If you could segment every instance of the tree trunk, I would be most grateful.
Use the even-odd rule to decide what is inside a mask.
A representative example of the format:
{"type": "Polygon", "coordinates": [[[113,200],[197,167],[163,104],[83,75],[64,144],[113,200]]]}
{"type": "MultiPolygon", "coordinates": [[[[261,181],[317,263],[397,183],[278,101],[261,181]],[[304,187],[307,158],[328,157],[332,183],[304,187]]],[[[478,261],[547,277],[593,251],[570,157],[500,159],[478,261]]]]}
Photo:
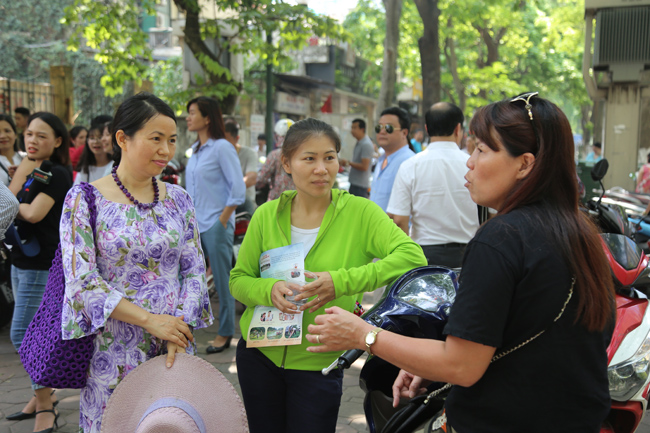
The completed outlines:
{"type": "Polygon", "coordinates": [[[386,35],[384,45],[384,52],[382,74],[382,84],[376,112],[378,117],[382,110],[392,105],[395,98],[395,91],[397,75],[397,50],[399,39],[399,25],[402,9],[402,0],[383,0],[386,13],[386,35]]]}
{"type": "Polygon", "coordinates": [[[212,73],[205,66],[204,55],[208,62],[215,62],[220,64],[219,59],[208,47],[205,43],[201,35],[199,16],[200,11],[200,7],[197,0],[173,0],[178,8],[185,13],[185,25],[184,32],[185,42],[192,52],[197,61],[201,64],[210,84],[215,85],[232,85],[236,87],[238,91],[227,96],[218,98],[223,114],[233,114],[238,98],[239,92],[242,88],[242,83],[227,78],[225,74],[220,75],[212,73]]]}
{"type": "MultiPolygon", "coordinates": [[[[466,100],[465,87],[460,78],[458,72],[458,60],[455,48],[455,40],[449,36],[445,42],[445,54],[448,66],[453,79],[454,88],[456,92],[459,107],[464,113],[466,106],[466,100]]],[[[451,16],[447,21],[448,34],[453,34],[453,24],[451,16]]]]}
{"type": "MultiPolygon", "coordinates": [[[[487,59],[485,59],[480,55],[477,61],[477,66],[481,69],[494,63],[499,60],[499,49],[500,41],[506,33],[507,29],[506,27],[495,29],[493,30],[494,38],[490,33],[490,29],[474,24],[474,27],[479,33],[487,49],[487,59]]],[[[482,89],[477,93],[482,99],[487,99],[487,89],[482,89]]]]}
{"type": "Polygon", "coordinates": [[[441,100],[441,67],[440,54],[439,31],[439,21],[440,11],[438,7],[438,0],[414,0],[424,26],[424,31],[423,36],[419,38],[418,42],[421,60],[422,80],[423,95],[422,106],[422,113],[426,112],[430,106],[441,100]]]}

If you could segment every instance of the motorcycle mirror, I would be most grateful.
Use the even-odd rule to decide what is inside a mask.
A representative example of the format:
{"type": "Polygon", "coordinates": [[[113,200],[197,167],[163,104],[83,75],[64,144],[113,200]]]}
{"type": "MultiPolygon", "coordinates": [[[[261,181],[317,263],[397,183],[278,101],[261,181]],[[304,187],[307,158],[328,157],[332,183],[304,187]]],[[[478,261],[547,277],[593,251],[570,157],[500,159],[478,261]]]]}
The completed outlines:
{"type": "Polygon", "coordinates": [[[602,180],[606,174],[608,170],[609,165],[607,159],[602,159],[593,166],[591,170],[591,176],[594,181],[598,182],[602,180]]]}

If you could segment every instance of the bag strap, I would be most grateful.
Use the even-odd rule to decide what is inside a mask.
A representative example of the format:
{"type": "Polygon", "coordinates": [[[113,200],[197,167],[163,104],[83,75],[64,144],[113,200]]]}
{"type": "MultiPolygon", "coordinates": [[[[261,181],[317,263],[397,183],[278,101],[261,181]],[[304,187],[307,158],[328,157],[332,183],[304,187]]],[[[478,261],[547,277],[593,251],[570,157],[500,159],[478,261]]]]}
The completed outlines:
{"type": "MultiPolygon", "coordinates": [[[[550,326],[549,327],[541,331],[535,335],[510,349],[500,353],[501,354],[496,355],[491,359],[490,364],[506,356],[528,344],[543,334],[550,326]]],[[[573,277],[568,296],[560,311],[551,324],[551,325],[560,319],[572,297],[575,281],[575,277],[573,277]]],[[[428,404],[429,400],[452,387],[452,383],[447,383],[446,385],[430,393],[424,401],[423,404],[428,404]]]]}

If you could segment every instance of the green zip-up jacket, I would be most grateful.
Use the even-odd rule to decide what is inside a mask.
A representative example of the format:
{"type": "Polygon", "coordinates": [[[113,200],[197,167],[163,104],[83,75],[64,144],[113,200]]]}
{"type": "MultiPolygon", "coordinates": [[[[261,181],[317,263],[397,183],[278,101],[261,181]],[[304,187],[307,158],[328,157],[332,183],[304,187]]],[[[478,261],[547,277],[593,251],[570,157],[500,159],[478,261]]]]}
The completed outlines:
{"type": "MultiPolygon", "coordinates": [[[[419,245],[412,241],[385,213],[379,206],[367,199],[353,196],[345,191],[333,189],[331,203],[325,214],[314,245],[305,258],[305,269],[314,272],[329,272],[332,277],[337,297],[315,313],[303,312],[302,345],[268,347],[258,348],[279,367],[298,370],[320,370],[333,362],[342,352],[310,353],[305,349],[312,344],[304,338],[308,325],[314,323],[315,316],[323,314],[325,307],[338,306],[348,311],[354,311],[356,300],[361,301],[363,293],[391,283],[395,279],[413,268],[426,265],[427,261],[419,245]],[[374,258],[381,259],[373,263],[374,258]]],[[[246,338],[254,309],[257,305],[272,306],[271,297],[272,286],[279,280],[260,278],[259,261],[260,255],[265,251],[291,244],[291,203],[297,192],[285,191],[280,197],[259,207],[254,214],[240,249],[237,262],[230,275],[230,290],[234,297],[248,307],[240,319],[241,334],[246,338]]]]}

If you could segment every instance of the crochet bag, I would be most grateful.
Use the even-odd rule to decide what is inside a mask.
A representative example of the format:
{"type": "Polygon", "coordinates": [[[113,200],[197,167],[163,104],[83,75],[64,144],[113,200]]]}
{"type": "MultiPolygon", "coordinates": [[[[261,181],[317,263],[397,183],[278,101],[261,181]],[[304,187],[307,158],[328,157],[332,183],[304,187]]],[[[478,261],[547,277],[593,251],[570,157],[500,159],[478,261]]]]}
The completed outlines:
{"type": "MultiPolygon", "coordinates": [[[[69,340],[62,340],[62,315],[65,287],[65,280],[61,247],[59,243],[49,274],[42,301],[38,310],[27,329],[19,352],[21,360],[25,369],[34,382],[43,386],[55,388],[82,388],[86,386],[87,374],[90,360],[93,354],[95,335],[69,340]]],[[[90,224],[95,235],[96,211],[94,189],[89,183],[80,183],[89,209],[90,224]]]]}

